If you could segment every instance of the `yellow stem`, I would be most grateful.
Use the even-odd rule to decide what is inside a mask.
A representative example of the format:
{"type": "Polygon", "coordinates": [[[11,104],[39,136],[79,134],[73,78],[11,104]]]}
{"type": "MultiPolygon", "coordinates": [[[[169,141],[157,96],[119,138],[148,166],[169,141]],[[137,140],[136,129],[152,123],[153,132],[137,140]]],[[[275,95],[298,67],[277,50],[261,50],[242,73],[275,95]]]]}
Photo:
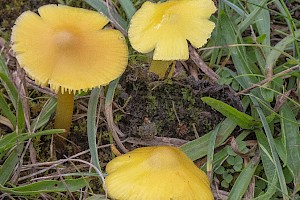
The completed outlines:
{"type": "Polygon", "coordinates": [[[74,94],[72,91],[71,93],[65,92],[62,94],[60,90],[57,95],[58,98],[56,110],[56,115],[55,119],[54,128],[59,129],[65,129],[66,131],[65,133],[61,134],[61,136],[66,138],[68,136],[70,129],[72,120],[74,103],[74,94]]]}
{"type": "Polygon", "coordinates": [[[172,77],[174,72],[176,61],[166,61],[156,60],[152,60],[151,64],[150,65],[149,71],[154,73],[159,76],[159,79],[163,79],[170,78],[172,77]]]}

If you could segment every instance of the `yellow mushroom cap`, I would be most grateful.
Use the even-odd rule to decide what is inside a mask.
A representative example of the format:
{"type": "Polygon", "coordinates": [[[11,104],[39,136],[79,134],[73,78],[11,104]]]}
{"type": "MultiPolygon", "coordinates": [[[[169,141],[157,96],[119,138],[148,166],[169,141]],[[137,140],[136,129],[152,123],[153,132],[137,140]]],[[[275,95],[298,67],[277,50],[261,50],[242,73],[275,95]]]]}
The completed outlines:
{"type": "Polygon", "coordinates": [[[156,199],[163,200],[213,200],[213,196],[209,185],[209,181],[205,173],[195,166],[193,162],[182,152],[177,147],[161,146],[156,147],[147,147],[139,148],[116,158],[109,162],[106,168],[108,175],[105,180],[106,186],[108,191],[108,195],[113,199],[120,200],[152,200],[156,199]]]}
{"type": "Polygon", "coordinates": [[[45,5],[38,9],[39,15],[31,11],[27,11],[20,15],[15,24],[12,31],[12,35],[13,49],[20,64],[28,74],[32,78],[39,84],[43,86],[50,84],[50,87],[56,91],[60,89],[63,91],[74,91],[87,90],[94,87],[107,84],[122,74],[126,68],[128,56],[128,49],[124,37],[119,31],[111,29],[102,29],[109,22],[107,18],[98,12],[83,9],[60,5],[45,5]]]}
{"type": "Polygon", "coordinates": [[[155,60],[185,60],[189,58],[187,39],[194,47],[199,48],[205,44],[215,26],[214,23],[208,20],[211,15],[217,10],[212,0],[171,0],[163,3],[157,3],[145,2],[132,18],[128,32],[129,39],[133,48],[142,53],[149,53],[155,48],[153,58],[155,60]]]}

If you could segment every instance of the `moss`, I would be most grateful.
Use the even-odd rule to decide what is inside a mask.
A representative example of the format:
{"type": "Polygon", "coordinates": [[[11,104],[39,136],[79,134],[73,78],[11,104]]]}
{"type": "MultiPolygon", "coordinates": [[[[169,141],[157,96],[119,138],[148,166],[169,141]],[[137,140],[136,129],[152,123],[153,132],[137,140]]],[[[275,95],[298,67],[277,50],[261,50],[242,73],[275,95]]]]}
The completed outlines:
{"type": "MultiPolygon", "coordinates": [[[[224,117],[218,112],[213,110],[201,101],[201,97],[206,96],[210,96],[232,105],[238,108],[239,103],[239,99],[234,98],[231,89],[217,85],[210,85],[206,82],[200,81],[196,82],[193,78],[189,77],[178,79],[170,79],[163,81],[159,81],[153,78],[146,68],[138,67],[132,70],[128,70],[124,75],[121,81],[122,91],[119,91],[120,96],[131,96],[131,99],[125,108],[125,113],[118,124],[122,131],[130,136],[134,136],[139,137],[136,128],[142,125],[146,117],[156,124],[158,136],[182,138],[188,140],[195,139],[197,134],[200,136],[212,130],[224,117]],[[129,77],[139,77],[134,79],[129,77]]],[[[116,100],[122,106],[125,102],[120,98],[116,100]]]]}

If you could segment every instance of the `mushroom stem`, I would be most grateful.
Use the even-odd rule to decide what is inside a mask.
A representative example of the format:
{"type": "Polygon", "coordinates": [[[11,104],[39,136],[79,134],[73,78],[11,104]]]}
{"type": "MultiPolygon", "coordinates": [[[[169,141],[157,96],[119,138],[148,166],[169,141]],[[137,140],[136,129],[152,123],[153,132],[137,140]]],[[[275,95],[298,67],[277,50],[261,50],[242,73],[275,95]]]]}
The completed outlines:
{"type": "MultiPolygon", "coordinates": [[[[57,95],[58,101],[57,99],[56,115],[54,124],[54,128],[59,129],[64,129],[67,131],[62,134],[59,135],[65,138],[68,136],[70,130],[72,119],[74,103],[74,92],[69,93],[67,92],[62,93],[60,89],[57,95]]],[[[56,140],[60,140],[62,139],[58,139],[56,140]]]]}
{"type": "Polygon", "coordinates": [[[172,77],[172,76],[174,72],[176,61],[168,60],[152,60],[150,66],[149,71],[154,73],[159,76],[159,79],[164,79],[172,77]]]}

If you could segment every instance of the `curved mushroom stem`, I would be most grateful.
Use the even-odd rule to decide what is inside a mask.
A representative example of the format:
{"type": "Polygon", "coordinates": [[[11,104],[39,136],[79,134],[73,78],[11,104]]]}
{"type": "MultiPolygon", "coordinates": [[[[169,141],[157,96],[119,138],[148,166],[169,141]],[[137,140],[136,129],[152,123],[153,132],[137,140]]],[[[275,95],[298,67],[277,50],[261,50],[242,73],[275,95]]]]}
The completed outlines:
{"type": "Polygon", "coordinates": [[[74,103],[74,92],[69,93],[67,92],[62,93],[60,89],[57,95],[58,99],[57,101],[56,114],[54,125],[54,128],[59,129],[64,129],[67,131],[59,135],[62,136],[60,137],[55,137],[56,143],[58,148],[60,148],[65,144],[65,140],[61,140],[63,139],[61,137],[67,138],[66,137],[68,136],[70,130],[72,119],[74,103]]]}

